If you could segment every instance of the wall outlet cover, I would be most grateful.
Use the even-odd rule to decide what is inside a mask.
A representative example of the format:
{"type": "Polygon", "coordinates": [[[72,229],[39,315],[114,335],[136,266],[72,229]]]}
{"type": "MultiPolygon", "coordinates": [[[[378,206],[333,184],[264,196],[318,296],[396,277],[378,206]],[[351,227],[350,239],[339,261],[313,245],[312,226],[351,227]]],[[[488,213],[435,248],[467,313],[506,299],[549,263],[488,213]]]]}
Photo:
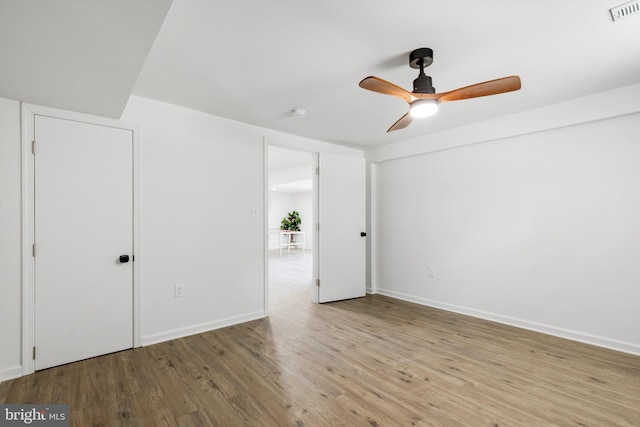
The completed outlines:
{"type": "Polygon", "coordinates": [[[183,297],[185,294],[184,284],[182,283],[176,283],[174,286],[174,297],[178,298],[179,297],[183,297]]]}
{"type": "Polygon", "coordinates": [[[428,276],[429,277],[434,278],[436,274],[435,267],[433,266],[428,266],[427,272],[428,276]]]}

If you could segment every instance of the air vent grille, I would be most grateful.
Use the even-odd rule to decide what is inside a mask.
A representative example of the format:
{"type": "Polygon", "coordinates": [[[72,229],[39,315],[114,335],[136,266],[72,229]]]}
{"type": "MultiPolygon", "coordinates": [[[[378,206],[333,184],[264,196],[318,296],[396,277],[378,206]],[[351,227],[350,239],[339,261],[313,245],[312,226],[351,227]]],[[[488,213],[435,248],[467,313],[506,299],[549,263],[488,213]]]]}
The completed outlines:
{"type": "Polygon", "coordinates": [[[640,12],[640,0],[633,0],[610,9],[611,16],[614,22],[626,17],[632,14],[640,12]]]}

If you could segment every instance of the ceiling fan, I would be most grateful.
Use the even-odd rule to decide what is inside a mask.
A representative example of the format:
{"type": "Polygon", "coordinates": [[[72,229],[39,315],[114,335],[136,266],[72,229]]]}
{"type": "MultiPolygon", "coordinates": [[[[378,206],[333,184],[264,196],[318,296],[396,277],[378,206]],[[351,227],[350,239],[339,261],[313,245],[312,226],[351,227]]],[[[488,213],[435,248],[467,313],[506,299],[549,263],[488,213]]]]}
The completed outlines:
{"type": "Polygon", "coordinates": [[[405,114],[386,131],[389,132],[407,127],[414,118],[431,116],[437,112],[439,103],[461,100],[498,94],[519,90],[521,86],[520,76],[511,76],[476,84],[441,93],[435,93],[435,89],[432,85],[432,78],[424,74],[424,69],[433,63],[433,50],[429,48],[419,48],[410,53],[410,67],[420,70],[419,76],[413,81],[413,91],[409,92],[403,88],[381,78],[373,76],[366,77],[359,83],[359,87],[379,93],[399,97],[405,100],[410,106],[409,111],[405,114]]]}

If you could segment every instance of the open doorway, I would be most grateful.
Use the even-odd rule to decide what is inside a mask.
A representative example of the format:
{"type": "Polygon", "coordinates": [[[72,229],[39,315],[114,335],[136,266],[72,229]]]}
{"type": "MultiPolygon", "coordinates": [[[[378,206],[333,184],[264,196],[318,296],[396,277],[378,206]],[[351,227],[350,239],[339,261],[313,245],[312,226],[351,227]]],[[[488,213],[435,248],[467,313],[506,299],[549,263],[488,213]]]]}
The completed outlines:
{"type": "Polygon", "coordinates": [[[314,187],[315,153],[294,150],[268,145],[268,224],[269,302],[270,311],[285,310],[298,303],[311,303],[312,297],[314,254],[314,230],[315,218],[314,187]]]}

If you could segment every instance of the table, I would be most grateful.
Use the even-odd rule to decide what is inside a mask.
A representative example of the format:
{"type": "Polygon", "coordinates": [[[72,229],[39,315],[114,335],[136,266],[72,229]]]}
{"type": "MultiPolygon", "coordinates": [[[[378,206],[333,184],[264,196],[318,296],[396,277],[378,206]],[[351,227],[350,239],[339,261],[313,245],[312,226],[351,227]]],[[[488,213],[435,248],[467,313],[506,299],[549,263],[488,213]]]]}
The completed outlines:
{"type": "Polygon", "coordinates": [[[279,256],[282,257],[282,251],[283,247],[287,248],[289,255],[291,247],[295,247],[302,246],[302,254],[304,257],[305,239],[305,232],[301,231],[283,230],[271,230],[269,231],[276,235],[276,248],[279,252],[279,256]],[[297,235],[301,235],[302,241],[294,241],[291,237],[297,235]],[[285,238],[283,244],[283,237],[287,237],[285,238]]]}

